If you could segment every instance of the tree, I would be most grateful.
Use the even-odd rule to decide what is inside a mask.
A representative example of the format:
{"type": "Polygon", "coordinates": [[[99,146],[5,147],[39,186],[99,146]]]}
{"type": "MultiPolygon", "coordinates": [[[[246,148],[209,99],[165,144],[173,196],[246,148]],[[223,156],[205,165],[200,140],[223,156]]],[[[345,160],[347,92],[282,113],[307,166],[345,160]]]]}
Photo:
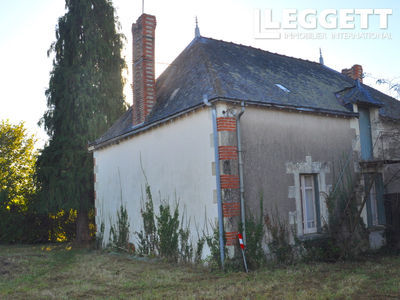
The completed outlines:
{"type": "Polygon", "coordinates": [[[72,209],[77,210],[76,242],[85,242],[90,239],[88,211],[93,207],[93,160],[87,149],[88,143],[101,135],[126,109],[123,93],[124,80],[121,73],[126,66],[121,54],[123,36],[116,31],[116,22],[114,9],[110,0],[66,0],[66,14],[59,18],[56,30],[56,41],[51,45],[48,54],[54,53],[53,68],[50,78],[49,87],[46,92],[48,109],[39,123],[43,125],[49,136],[49,142],[42,151],[38,160],[37,173],[40,190],[40,206],[42,210],[51,213],[72,209]]]}
{"type": "Polygon", "coordinates": [[[36,154],[34,147],[35,139],[33,135],[29,137],[22,122],[17,125],[13,125],[3,120],[0,124],[0,190],[3,195],[3,201],[0,202],[0,209],[10,209],[15,206],[26,207],[29,196],[33,194],[35,190],[33,175],[35,170],[36,154]]]}
{"type": "Polygon", "coordinates": [[[30,242],[37,241],[42,236],[39,230],[34,229],[33,223],[38,223],[39,219],[29,210],[36,190],[34,180],[34,175],[36,159],[36,152],[34,148],[35,139],[33,135],[28,135],[23,123],[13,125],[4,120],[0,122],[0,242],[30,242]]]}

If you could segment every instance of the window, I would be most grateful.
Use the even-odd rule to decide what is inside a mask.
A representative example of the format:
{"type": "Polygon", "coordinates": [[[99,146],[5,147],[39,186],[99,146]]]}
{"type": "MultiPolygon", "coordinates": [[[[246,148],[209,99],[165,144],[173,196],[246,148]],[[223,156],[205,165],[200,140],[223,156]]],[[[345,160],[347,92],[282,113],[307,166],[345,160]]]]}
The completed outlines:
{"type": "Polygon", "coordinates": [[[303,232],[305,234],[316,233],[320,227],[320,223],[319,204],[319,200],[318,185],[317,176],[313,174],[304,174],[300,175],[301,195],[302,212],[303,232]]]}
{"type": "Polygon", "coordinates": [[[367,200],[366,204],[367,210],[367,222],[369,227],[373,226],[382,225],[386,225],[386,218],[385,211],[383,193],[384,195],[384,188],[382,174],[378,173],[365,173],[364,176],[364,181],[365,189],[367,200]]]}
{"type": "Polygon", "coordinates": [[[372,144],[371,127],[370,112],[368,108],[362,107],[358,107],[359,113],[359,120],[360,136],[361,152],[361,156],[362,160],[371,160],[373,157],[373,148],[372,144]]]}
{"type": "Polygon", "coordinates": [[[322,220],[328,220],[326,204],[323,197],[320,197],[320,192],[329,193],[330,185],[327,185],[326,174],[330,172],[330,165],[328,162],[320,161],[313,161],[311,156],[306,156],[304,161],[286,162],[286,170],[287,174],[293,174],[293,179],[294,185],[288,187],[288,198],[294,198],[296,211],[289,211],[289,220],[290,224],[295,225],[297,235],[300,237],[305,234],[320,232],[322,220]]]}
{"type": "Polygon", "coordinates": [[[369,195],[370,205],[370,213],[371,225],[374,226],[378,225],[378,216],[377,201],[377,197],[374,183],[371,187],[369,195]]]}

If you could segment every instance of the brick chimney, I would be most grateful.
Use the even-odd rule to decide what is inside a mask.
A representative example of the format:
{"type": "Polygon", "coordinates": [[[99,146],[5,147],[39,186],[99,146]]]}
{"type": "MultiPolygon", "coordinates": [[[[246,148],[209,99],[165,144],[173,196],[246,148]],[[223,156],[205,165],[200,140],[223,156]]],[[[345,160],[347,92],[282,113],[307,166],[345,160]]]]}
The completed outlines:
{"type": "Polygon", "coordinates": [[[155,35],[156,19],[154,15],[142,14],[135,23],[132,24],[133,50],[133,66],[132,70],[133,76],[133,126],[142,123],[151,111],[155,103],[156,98],[155,89],[155,65],[154,61],[155,35]]]}
{"type": "Polygon", "coordinates": [[[341,73],[350,77],[355,80],[358,79],[361,83],[362,81],[363,73],[363,69],[361,65],[355,64],[349,69],[343,69],[341,72],[341,73]]]}

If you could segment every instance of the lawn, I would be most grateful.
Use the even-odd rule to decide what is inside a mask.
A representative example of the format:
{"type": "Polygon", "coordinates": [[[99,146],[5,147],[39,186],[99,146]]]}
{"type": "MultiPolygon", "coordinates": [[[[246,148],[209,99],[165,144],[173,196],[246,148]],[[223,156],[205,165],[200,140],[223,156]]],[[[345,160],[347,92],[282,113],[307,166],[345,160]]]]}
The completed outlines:
{"type": "Polygon", "coordinates": [[[169,264],[154,260],[143,260],[125,254],[107,253],[84,249],[73,249],[65,244],[60,245],[22,246],[0,246],[0,299],[85,299],[89,298],[124,299],[130,298],[151,299],[155,298],[176,299],[213,299],[217,298],[236,299],[400,299],[400,256],[371,257],[368,261],[357,262],[299,264],[287,267],[269,267],[259,271],[247,274],[240,272],[229,273],[213,272],[204,268],[169,264]]]}

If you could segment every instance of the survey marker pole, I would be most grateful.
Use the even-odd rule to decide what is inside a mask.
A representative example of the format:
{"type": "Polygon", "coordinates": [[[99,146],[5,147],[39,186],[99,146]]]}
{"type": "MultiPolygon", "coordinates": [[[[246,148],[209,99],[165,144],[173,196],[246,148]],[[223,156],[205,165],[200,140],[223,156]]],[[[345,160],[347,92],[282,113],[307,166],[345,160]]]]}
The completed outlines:
{"type": "Polygon", "coordinates": [[[238,237],[239,241],[242,254],[243,258],[244,265],[246,273],[248,273],[247,263],[246,260],[244,251],[245,247],[243,242],[243,238],[241,233],[238,233],[238,237]]]}

